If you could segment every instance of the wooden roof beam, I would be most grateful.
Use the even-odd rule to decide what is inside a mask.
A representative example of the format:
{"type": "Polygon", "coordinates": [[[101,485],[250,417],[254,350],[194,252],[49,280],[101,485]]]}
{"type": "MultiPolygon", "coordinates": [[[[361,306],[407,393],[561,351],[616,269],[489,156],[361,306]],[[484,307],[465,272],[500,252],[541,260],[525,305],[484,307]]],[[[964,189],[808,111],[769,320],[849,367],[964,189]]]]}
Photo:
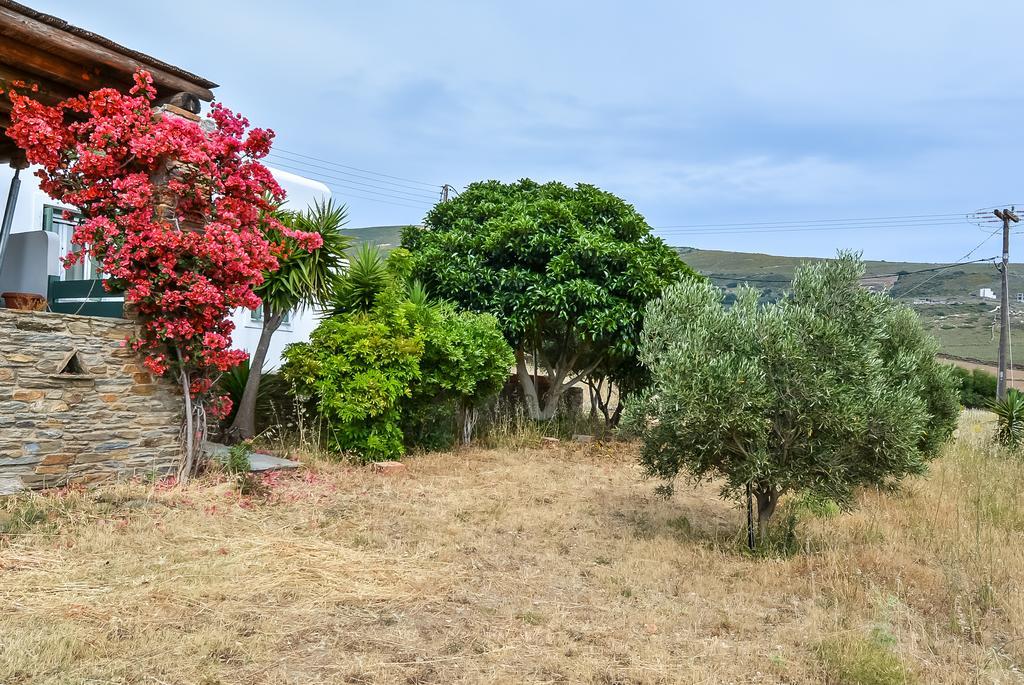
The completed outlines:
{"type": "MultiPolygon", "coordinates": [[[[77,92],[88,92],[104,86],[119,85],[123,88],[126,81],[120,84],[116,84],[104,79],[98,70],[90,70],[79,64],[49,53],[17,40],[5,39],[0,50],[0,63],[6,64],[11,70],[25,73],[24,81],[31,83],[40,78],[49,79],[77,92]]],[[[4,29],[0,27],[0,35],[4,29]]]]}
{"type": "Polygon", "coordinates": [[[144,69],[151,74],[156,84],[167,90],[191,93],[205,101],[212,101],[213,95],[211,90],[160,68],[77,36],[21,14],[4,5],[0,5],[0,35],[22,41],[54,55],[70,55],[88,64],[100,64],[129,76],[139,69],[144,69]]]}
{"type": "MultiPolygon", "coordinates": [[[[11,66],[0,63],[0,89],[6,90],[10,88],[13,81],[24,81],[29,88],[34,83],[38,89],[30,94],[33,98],[45,104],[50,105],[75,96],[78,92],[60,84],[11,66]]],[[[0,100],[8,101],[6,94],[0,95],[0,100]]]]}

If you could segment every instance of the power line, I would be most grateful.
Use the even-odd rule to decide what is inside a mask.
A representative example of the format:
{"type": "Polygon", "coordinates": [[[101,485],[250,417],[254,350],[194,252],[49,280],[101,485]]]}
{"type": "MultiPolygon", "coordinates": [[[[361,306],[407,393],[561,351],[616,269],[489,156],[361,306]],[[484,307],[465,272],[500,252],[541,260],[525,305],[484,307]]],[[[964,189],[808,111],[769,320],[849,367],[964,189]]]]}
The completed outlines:
{"type": "Polygon", "coordinates": [[[403,207],[420,211],[424,211],[426,206],[420,205],[409,204],[402,202],[383,199],[362,195],[347,188],[342,188],[334,185],[330,182],[315,178],[311,180],[319,180],[325,184],[332,192],[341,197],[346,198],[356,198],[373,202],[403,207]]]}
{"type": "Polygon", "coordinates": [[[840,230],[857,230],[861,231],[885,229],[932,228],[943,226],[957,226],[964,225],[965,221],[951,221],[947,222],[879,224],[840,226],[820,226],[785,228],[718,229],[694,230],[655,229],[658,234],[674,237],[697,236],[717,236],[747,234],[769,235],[778,233],[835,231],[840,230]]]}
{"type": "MultiPolygon", "coordinates": [[[[941,271],[946,270],[954,266],[988,262],[992,258],[985,258],[968,261],[960,261],[955,264],[892,273],[874,274],[866,274],[859,280],[893,277],[900,277],[922,273],[941,271]]],[[[791,283],[793,279],[779,278],[763,278],[709,274],[705,274],[705,276],[714,280],[721,280],[741,282],[787,283],[791,283]]]]}
{"type": "Polygon", "coordinates": [[[320,172],[313,172],[305,168],[277,162],[272,162],[273,166],[301,173],[316,180],[326,181],[328,179],[341,186],[348,187],[358,191],[395,199],[411,201],[434,201],[433,197],[422,193],[422,195],[392,190],[385,187],[341,178],[320,172]]]}
{"type": "Polygon", "coordinates": [[[948,213],[946,214],[932,214],[874,217],[850,218],[840,219],[834,218],[824,219],[796,220],[757,222],[718,223],[712,224],[691,224],[671,225],[652,227],[657,229],[684,228],[738,227],[791,225],[808,224],[853,223],[862,223],[880,221],[891,221],[915,219],[957,218],[966,220],[969,213],[948,213]]]}
{"type": "MultiPolygon", "coordinates": [[[[951,268],[963,263],[987,242],[997,233],[1001,230],[1002,226],[985,237],[982,241],[954,263],[945,268],[951,268]]],[[[901,297],[905,297],[925,284],[929,282],[939,274],[938,269],[936,273],[920,282],[901,294],[901,297]]],[[[987,260],[975,260],[978,261],[989,261],[987,260]]]]}
{"type": "Polygon", "coordinates": [[[282,149],[283,148],[275,148],[276,152],[312,160],[338,167],[370,174],[376,176],[418,184],[432,188],[438,188],[442,184],[424,182],[419,180],[392,175],[338,163],[308,155],[282,149]]]}
{"type": "Polygon", "coordinates": [[[272,162],[296,164],[300,166],[329,172],[346,177],[351,177],[350,182],[357,183],[363,183],[367,181],[372,181],[376,184],[385,184],[382,186],[375,185],[374,187],[382,187],[400,192],[427,193],[426,188],[409,185],[371,176],[344,171],[330,166],[317,164],[280,155],[273,151],[266,158],[272,162]],[[352,179],[363,179],[361,181],[352,179]]]}

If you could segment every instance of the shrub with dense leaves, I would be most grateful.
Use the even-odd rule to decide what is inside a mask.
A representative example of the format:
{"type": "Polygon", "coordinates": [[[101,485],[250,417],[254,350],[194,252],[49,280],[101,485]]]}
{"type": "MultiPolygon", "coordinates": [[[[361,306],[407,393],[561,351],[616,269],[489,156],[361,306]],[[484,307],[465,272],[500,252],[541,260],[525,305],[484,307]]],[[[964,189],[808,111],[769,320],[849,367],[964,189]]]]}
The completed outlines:
{"type": "Polygon", "coordinates": [[[309,342],[286,347],[281,374],[293,385],[300,399],[308,402],[323,422],[323,429],[329,448],[367,461],[396,458],[404,452],[400,403],[410,392],[410,385],[420,374],[419,362],[424,350],[420,332],[411,320],[409,307],[386,301],[366,312],[359,311],[325,320],[312,333],[309,342]]]}
{"type": "Polygon", "coordinates": [[[858,285],[864,266],[857,256],[843,253],[837,260],[802,267],[795,276],[791,297],[761,307],[756,290],[744,289],[732,307],[723,307],[721,290],[706,282],[686,282],[671,287],[647,309],[640,359],[651,373],[652,384],[627,411],[626,426],[643,436],[642,462],[648,473],[671,481],[682,472],[697,480],[721,478],[725,496],[740,496],[749,483],[756,498],[762,537],[781,494],[800,490],[850,506],[857,486],[895,486],[904,476],[921,474],[952,433],[960,409],[950,369],[935,359],[936,343],[926,334],[914,312],[883,294],[872,294],[858,285]]]}
{"type": "Polygon", "coordinates": [[[421,377],[414,383],[410,398],[404,402],[403,409],[407,440],[413,444],[434,449],[449,447],[456,438],[463,444],[470,444],[480,408],[499,393],[507,380],[515,359],[511,348],[505,340],[497,320],[491,315],[457,310],[448,303],[437,306],[428,306],[423,327],[425,350],[421,363],[421,377]]]}
{"type": "Polygon", "coordinates": [[[1013,450],[1019,449],[1024,442],[1024,395],[1015,389],[1009,389],[1005,398],[1000,400],[990,400],[987,405],[997,416],[997,439],[1000,444],[1013,450]]]}
{"type": "Polygon", "coordinates": [[[961,404],[967,408],[987,408],[995,398],[997,387],[997,380],[996,376],[981,369],[968,370],[958,366],[952,366],[952,374],[959,383],[959,396],[961,404]]]}

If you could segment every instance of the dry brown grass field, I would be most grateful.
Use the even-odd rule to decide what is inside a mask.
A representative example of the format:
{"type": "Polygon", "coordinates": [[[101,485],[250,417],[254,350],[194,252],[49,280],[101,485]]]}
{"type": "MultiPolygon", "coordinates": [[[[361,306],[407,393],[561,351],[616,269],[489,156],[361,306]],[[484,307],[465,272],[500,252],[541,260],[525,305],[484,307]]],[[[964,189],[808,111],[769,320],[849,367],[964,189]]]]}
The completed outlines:
{"type": "Polygon", "coordinates": [[[1021,683],[1024,660],[1024,464],[989,448],[990,423],[979,413],[966,414],[956,440],[926,478],[910,482],[900,494],[864,492],[857,512],[828,518],[803,517],[796,553],[753,556],[742,550],[742,511],[718,499],[715,486],[679,487],[673,499],[658,498],[635,464],[634,448],[621,444],[568,446],[563,449],[485,450],[411,457],[404,475],[385,475],[342,465],[313,463],[302,474],[278,478],[267,497],[241,498],[227,482],[212,477],[179,489],[137,483],[0,500],[0,683],[970,683],[1021,683]]]}

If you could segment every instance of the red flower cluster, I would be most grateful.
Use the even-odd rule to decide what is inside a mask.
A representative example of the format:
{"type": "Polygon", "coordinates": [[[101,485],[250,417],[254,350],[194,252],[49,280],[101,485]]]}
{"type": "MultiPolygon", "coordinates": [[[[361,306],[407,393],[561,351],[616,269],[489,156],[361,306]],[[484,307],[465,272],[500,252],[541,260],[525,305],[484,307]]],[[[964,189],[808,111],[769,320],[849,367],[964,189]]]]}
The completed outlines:
{"type": "MultiPolygon", "coordinates": [[[[25,151],[29,162],[40,166],[41,188],[54,198],[79,208],[86,218],[72,238],[84,248],[68,262],[91,255],[109,277],[111,286],[124,289],[126,302],[136,306],[143,326],[131,345],[146,354],[145,365],[158,375],[185,370],[195,398],[206,398],[215,375],[243,361],[247,354],[231,348],[231,311],[239,307],[256,308],[262,303],[253,290],[263,282],[263,273],[277,268],[277,259],[285,255],[285,244],[268,242],[268,234],[292,238],[303,250],[320,247],[320,235],[291,231],[268,216],[271,208],[285,194],[259,160],[269,153],[274,132],[248,128],[248,120],[215,103],[212,107],[210,128],[177,116],[155,115],[152,108],[156,93],[149,74],[140,70],[128,95],[108,87],[49,106],[13,90],[8,93],[13,105],[8,135],[25,151]]],[[[209,411],[217,414],[230,411],[230,402],[218,397],[209,402],[209,411]]]]}

